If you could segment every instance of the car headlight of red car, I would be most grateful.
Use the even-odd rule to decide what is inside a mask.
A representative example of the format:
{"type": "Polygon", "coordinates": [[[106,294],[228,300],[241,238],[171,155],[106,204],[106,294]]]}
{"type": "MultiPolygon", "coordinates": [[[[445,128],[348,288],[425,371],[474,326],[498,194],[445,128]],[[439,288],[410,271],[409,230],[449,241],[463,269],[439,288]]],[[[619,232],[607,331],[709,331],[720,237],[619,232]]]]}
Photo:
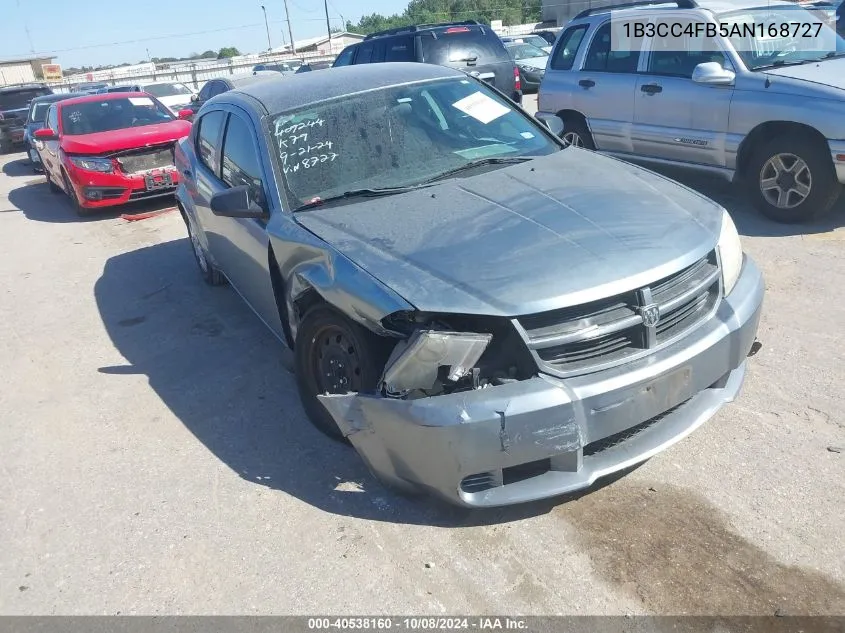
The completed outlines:
{"type": "Polygon", "coordinates": [[[113,165],[111,159],[99,158],[69,157],[69,160],[78,168],[89,171],[105,173],[111,173],[113,170],[113,165]]]}

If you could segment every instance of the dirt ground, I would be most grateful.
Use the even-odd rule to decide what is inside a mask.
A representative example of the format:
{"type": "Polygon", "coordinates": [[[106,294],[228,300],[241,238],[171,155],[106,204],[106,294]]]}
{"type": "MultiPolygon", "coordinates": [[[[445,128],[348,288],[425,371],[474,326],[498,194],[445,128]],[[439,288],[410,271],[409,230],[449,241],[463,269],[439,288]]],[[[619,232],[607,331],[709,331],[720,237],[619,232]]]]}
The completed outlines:
{"type": "Polygon", "coordinates": [[[138,222],[126,222],[113,213],[79,221],[62,195],[52,195],[19,154],[0,157],[0,418],[0,613],[5,614],[484,614],[702,614],[845,613],[845,235],[845,203],[824,223],[801,227],[779,226],[761,218],[726,184],[672,174],[727,206],[738,224],[747,251],[765,271],[768,292],[759,336],[763,349],[752,359],[742,396],[694,434],[616,482],[579,498],[475,513],[397,496],[374,481],[352,449],[330,442],[307,424],[297,396],[289,356],[230,288],[202,285],[178,213],[138,222]]]}

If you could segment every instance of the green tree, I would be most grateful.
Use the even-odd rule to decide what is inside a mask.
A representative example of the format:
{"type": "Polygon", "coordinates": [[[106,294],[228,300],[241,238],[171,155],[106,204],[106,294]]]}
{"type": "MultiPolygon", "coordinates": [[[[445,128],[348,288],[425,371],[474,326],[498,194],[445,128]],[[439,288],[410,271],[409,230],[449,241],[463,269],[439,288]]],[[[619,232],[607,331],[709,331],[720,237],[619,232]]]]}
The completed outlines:
{"type": "Polygon", "coordinates": [[[222,47],[217,54],[217,59],[222,59],[229,58],[241,55],[240,51],[235,47],[222,47]]]}

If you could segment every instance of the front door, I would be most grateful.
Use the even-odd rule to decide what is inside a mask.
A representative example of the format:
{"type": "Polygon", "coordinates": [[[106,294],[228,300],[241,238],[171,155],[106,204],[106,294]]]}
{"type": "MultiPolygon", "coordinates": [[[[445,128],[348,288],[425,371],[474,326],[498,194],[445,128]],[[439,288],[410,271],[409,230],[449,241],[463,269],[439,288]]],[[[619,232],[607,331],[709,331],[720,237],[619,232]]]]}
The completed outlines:
{"type": "MultiPolygon", "coordinates": [[[[59,140],[37,141],[40,145],[39,152],[45,172],[53,183],[63,187],[63,182],[61,176],[59,150],[59,140]]],[[[59,132],[58,117],[58,109],[55,104],[50,106],[45,118],[45,127],[48,128],[58,137],[59,132]]]]}
{"type": "Polygon", "coordinates": [[[596,148],[603,151],[632,152],[630,132],[634,116],[634,93],[637,81],[637,69],[640,57],[641,38],[633,38],[633,23],[608,21],[595,31],[588,48],[581,69],[576,76],[573,100],[574,108],[586,117],[596,148]]]}
{"type": "Polygon", "coordinates": [[[233,107],[207,112],[199,121],[198,155],[202,164],[196,175],[196,190],[193,194],[196,211],[208,241],[208,247],[213,259],[233,286],[267,325],[279,336],[283,335],[269,270],[269,238],[266,231],[266,221],[252,218],[235,218],[219,216],[212,213],[210,206],[211,196],[230,187],[245,185],[249,187],[252,199],[265,208],[269,209],[255,127],[247,115],[233,107]]]}
{"type": "Polygon", "coordinates": [[[645,72],[638,79],[635,92],[634,152],[638,155],[722,167],[726,164],[725,147],[730,111],[730,106],[734,91],[733,86],[704,85],[691,81],[693,70],[699,63],[716,62],[725,68],[734,69],[717,40],[703,36],[695,37],[696,33],[704,33],[704,23],[680,17],[655,21],[656,26],[662,22],[681,36],[652,38],[653,46],[646,54],[645,72]]]}

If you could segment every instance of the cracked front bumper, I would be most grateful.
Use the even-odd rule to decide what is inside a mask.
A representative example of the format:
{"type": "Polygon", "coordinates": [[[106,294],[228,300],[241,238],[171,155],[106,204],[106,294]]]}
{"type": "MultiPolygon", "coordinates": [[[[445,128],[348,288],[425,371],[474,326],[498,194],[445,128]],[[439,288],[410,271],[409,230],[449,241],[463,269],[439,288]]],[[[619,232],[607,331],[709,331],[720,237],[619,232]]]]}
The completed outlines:
{"type": "Polygon", "coordinates": [[[563,380],[543,375],[515,383],[417,400],[389,399],[371,395],[355,394],[319,396],[330,413],[373,472],[386,483],[405,488],[426,490],[454,503],[469,506],[498,506],[530,501],[588,488],[599,478],[645,461],[692,432],[739,392],[744,376],[746,358],[756,337],[764,293],[763,278],[753,262],[746,258],[738,283],[713,316],[677,342],[645,358],[609,370],[563,380]]]}

